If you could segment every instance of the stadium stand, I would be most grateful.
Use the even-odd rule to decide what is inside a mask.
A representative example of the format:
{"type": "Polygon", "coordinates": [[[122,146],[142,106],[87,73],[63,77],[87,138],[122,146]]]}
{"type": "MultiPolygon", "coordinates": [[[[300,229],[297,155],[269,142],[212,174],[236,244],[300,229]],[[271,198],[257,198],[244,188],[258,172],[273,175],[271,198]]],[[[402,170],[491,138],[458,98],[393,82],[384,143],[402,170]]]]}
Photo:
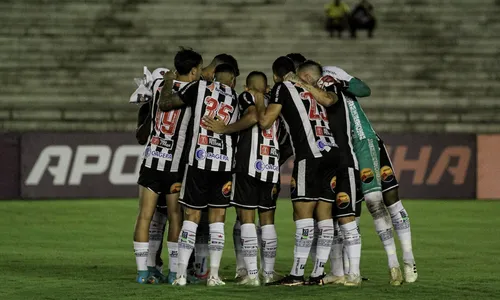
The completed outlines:
{"type": "MultiPolygon", "coordinates": [[[[0,5],[0,57],[1,61],[0,130],[95,130],[110,131],[131,130],[135,128],[136,106],[126,103],[134,88],[133,77],[141,77],[143,64],[152,69],[161,66],[170,67],[178,46],[189,46],[202,53],[207,61],[220,52],[232,53],[238,60],[243,77],[251,70],[263,70],[269,75],[272,61],[278,56],[291,52],[299,52],[326,65],[337,65],[367,82],[372,88],[372,97],[361,100],[377,131],[399,131],[500,132],[500,2],[493,0],[378,0],[375,7],[379,25],[374,39],[370,40],[361,32],[358,39],[330,39],[324,29],[323,0],[185,0],[181,1],[95,0],[80,1],[4,0],[0,5]]],[[[237,85],[243,86],[242,77],[237,85]]]]}

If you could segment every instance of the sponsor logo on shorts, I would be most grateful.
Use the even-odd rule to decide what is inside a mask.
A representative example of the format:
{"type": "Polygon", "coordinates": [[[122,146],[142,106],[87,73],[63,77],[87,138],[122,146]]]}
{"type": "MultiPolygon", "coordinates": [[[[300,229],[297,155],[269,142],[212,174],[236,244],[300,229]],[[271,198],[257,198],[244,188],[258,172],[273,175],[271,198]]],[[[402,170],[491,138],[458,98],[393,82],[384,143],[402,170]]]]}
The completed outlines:
{"type": "Polygon", "coordinates": [[[260,148],[260,155],[263,156],[279,157],[279,151],[274,147],[273,147],[266,145],[261,145],[260,148]]]}
{"type": "Polygon", "coordinates": [[[181,189],[182,186],[180,182],[179,182],[172,184],[170,188],[170,193],[179,193],[181,189]]]}
{"type": "Polygon", "coordinates": [[[331,137],[332,135],[332,134],[329,128],[322,126],[315,126],[316,136],[326,136],[331,137]]]}
{"type": "Polygon", "coordinates": [[[291,179],[290,186],[290,191],[292,195],[296,190],[296,182],[295,178],[292,177],[291,179]]]}
{"type": "Polygon", "coordinates": [[[229,181],[222,187],[222,192],[223,196],[227,198],[229,197],[231,193],[232,183],[233,182],[229,181]]]}
{"type": "Polygon", "coordinates": [[[350,203],[350,198],[348,194],[344,192],[341,192],[337,194],[336,199],[336,203],[338,208],[343,209],[347,207],[350,203]]]}
{"type": "Polygon", "coordinates": [[[277,165],[271,164],[267,164],[265,163],[261,160],[257,160],[255,163],[255,168],[258,172],[262,172],[266,170],[269,171],[279,171],[279,166],[277,165]]]}
{"type": "Polygon", "coordinates": [[[162,139],[158,137],[153,137],[151,140],[151,144],[160,146],[168,149],[172,149],[173,145],[173,141],[172,140],[162,139]]]}
{"type": "Polygon", "coordinates": [[[330,182],[330,185],[332,192],[335,192],[336,184],[337,183],[336,180],[336,176],[333,176],[330,182]]]}
{"type": "Polygon", "coordinates": [[[223,142],[221,139],[204,135],[200,135],[198,139],[198,144],[201,145],[205,145],[218,148],[223,148],[224,146],[223,142]]]}
{"type": "Polygon", "coordinates": [[[195,158],[198,160],[202,160],[206,158],[207,154],[205,150],[203,149],[200,149],[196,150],[195,154],[195,158]]]}
{"type": "Polygon", "coordinates": [[[382,181],[387,183],[393,181],[395,178],[394,173],[391,167],[387,166],[383,166],[380,170],[381,176],[382,181]]]}
{"type": "Polygon", "coordinates": [[[173,155],[167,152],[162,152],[154,150],[151,150],[150,146],[145,149],[144,156],[146,158],[151,157],[169,160],[172,160],[173,155]]]}
{"type": "Polygon", "coordinates": [[[363,168],[360,173],[360,177],[362,182],[367,184],[372,182],[374,178],[374,174],[372,169],[368,168],[363,168]]]}

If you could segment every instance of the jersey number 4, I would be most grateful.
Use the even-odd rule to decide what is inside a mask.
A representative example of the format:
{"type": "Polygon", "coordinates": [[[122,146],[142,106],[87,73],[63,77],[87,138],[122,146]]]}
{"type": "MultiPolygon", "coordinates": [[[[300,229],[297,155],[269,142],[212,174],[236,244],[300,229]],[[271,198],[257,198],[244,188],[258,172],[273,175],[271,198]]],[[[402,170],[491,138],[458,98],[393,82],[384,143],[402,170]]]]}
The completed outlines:
{"type": "Polygon", "coordinates": [[[225,103],[219,103],[217,99],[210,97],[206,97],[204,101],[204,102],[206,106],[206,113],[210,118],[214,118],[216,116],[220,117],[223,120],[226,125],[230,123],[231,117],[230,113],[231,114],[234,110],[232,106],[225,103]]]}
{"type": "Polygon", "coordinates": [[[167,112],[163,112],[159,111],[157,112],[155,120],[156,130],[161,132],[161,133],[165,135],[170,136],[174,135],[179,117],[181,113],[181,110],[177,109],[178,110],[174,110],[167,112]]]}
{"type": "Polygon", "coordinates": [[[300,95],[301,99],[310,103],[309,108],[309,119],[312,120],[322,120],[326,121],[328,120],[326,112],[324,108],[324,107],[318,105],[312,94],[309,92],[301,92],[300,95]]]}

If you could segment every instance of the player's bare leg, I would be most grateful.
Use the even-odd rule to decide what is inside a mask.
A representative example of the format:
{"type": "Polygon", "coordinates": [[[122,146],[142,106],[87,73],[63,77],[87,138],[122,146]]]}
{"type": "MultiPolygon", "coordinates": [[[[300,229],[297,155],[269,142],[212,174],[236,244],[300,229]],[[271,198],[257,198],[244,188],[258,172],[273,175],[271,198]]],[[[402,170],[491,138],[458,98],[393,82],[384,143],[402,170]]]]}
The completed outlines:
{"type": "Polygon", "coordinates": [[[197,228],[201,218],[201,210],[189,208],[185,208],[184,213],[184,219],[178,241],[178,260],[177,279],[173,283],[173,285],[185,286],[187,283],[187,270],[190,258],[195,246],[197,228]]]}
{"type": "Polygon", "coordinates": [[[260,245],[262,250],[261,259],[261,263],[263,271],[263,279],[264,283],[269,283],[274,281],[278,279],[274,269],[276,257],[277,249],[277,235],[275,227],[275,210],[259,210],[259,223],[262,233],[261,237],[262,241],[260,245]]]}
{"type": "Polygon", "coordinates": [[[258,275],[257,255],[258,251],[258,241],[256,228],[255,223],[255,209],[249,209],[237,208],[237,212],[241,223],[241,237],[240,242],[242,249],[242,254],[247,272],[247,275],[237,284],[255,286],[260,286],[260,281],[258,275]]]}
{"type": "Polygon", "coordinates": [[[376,231],[383,245],[387,255],[390,279],[390,284],[395,286],[402,285],[403,279],[396,251],[396,247],[393,234],[393,227],[390,216],[383,201],[383,194],[379,191],[375,191],[364,195],[368,210],[372,216],[376,231]]]}
{"type": "Polygon", "coordinates": [[[315,201],[294,201],[293,206],[294,212],[293,216],[296,226],[294,253],[294,262],[290,273],[291,274],[276,282],[270,283],[270,285],[282,285],[295,286],[304,284],[304,271],[311,247],[314,235],[314,221],[313,217],[317,202],[315,201]]]}
{"type": "Polygon", "coordinates": [[[176,193],[167,195],[167,205],[168,209],[167,211],[169,223],[168,230],[167,241],[167,245],[169,257],[169,264],[168,283],[172,284],[175,279],[177,274],[178,260],[178,240],[182,225],[182,218],[181,207],[178,201],[179,197],[179,193],[176,193]]]}
{"type": "Polygon", "coordinates": [[[332,216],[332,203],[329,202],[319,201],[316,207],[315,212],[317,228],[317,242],[315,259],[313,269],[308,284],[313,285],[323,285],[324,283],[323,278],[325,277],[324,268],[328,259],[331,249],[334,237],[334,226],[332,216]]]}
{"type": "Polygon", "coordinates": [[[360,274],[360,267],[361,245],[361,236],[354,216],[350,216],[348,217],[340,217],[338,220],[340,229],[344,237],[344,247],[346,248],[349,259],[349,272],[346,279],[345,286],[359,286],[362,280],[360,274]]]}
{"type": "Polygon", "coordinates": [[[418,275],[412,248],[412,243],[410,222],[409,217],[399,197],[398,190],[397,187],[384,193],[384,202],[388,209],[392,220],[392,223],[401,243],[401,246],[403,251],[404,271],[405,282],[409,283],[416,282],[418,275]]]}
{"type": "Polygon", "coordinates": [[[209,244],[210,266],[210,275],[207,282],[207,286],[216,286],[225,285],[225,283],[220,279],[219,274],[219,269],[224,247],[225,240],[224,225],[226,212],[226,208],[214,208],[210,207],[208,216],[209,218],[209,231],[210,237],[209,244]]]}
{"type": "Polygon", "coordinates": [[[140,186],[139,192],[140,196],[139,205],[139,211],[135,225],[134,236],[134,252],[135,252],[138,275],[136,280],[140,283],[147,283],[147,279],[149,276],[147,265],[147,261],[149,249],[149,229],[156,207],[158,195],[152,191],[144,187],[140,186]]]}

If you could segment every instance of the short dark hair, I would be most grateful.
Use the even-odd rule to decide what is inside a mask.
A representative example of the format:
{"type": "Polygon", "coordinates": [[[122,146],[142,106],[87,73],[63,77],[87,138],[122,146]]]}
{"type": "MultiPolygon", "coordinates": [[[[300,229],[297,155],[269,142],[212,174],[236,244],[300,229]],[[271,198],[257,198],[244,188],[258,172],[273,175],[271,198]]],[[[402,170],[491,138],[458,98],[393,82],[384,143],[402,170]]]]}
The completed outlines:
{"type": "Polygon", "coordinates": [[[302,54],[298,53],[290,53],[286,55],[289,58],[293,61],[296,68],[301,64],[305,62],[306,60],[306,59],[302,54]]]}
{"type": "Polygon", "coordinates": [[[239,76],[240,74],[238,64],[235,58],[231,55],[224,53],[216,55],[214,58],[216,65],[224,64],[228,64],[232,66],[234,71],[235,76],[239,76]]]}
{"type": "Polygon", "coordinates": [[[198,67],[202,62],[202,56],[198,53],[188,48],[181,48],[181,50],[177,52],[174,59],[174,63],[176,71],[180,75],[187,75],[192,69],[198,67]]]}
{"type": "Polygon", "coordinates": [[[321,76],[323,69],[322,65],[317,62],[310,60],[306,60],[306,61],[299,65],[297,69],[297,71],[300,71],[304,69],[309,68],[313,69],[321,76]]]}
{"type": "Polygon", "coordinates": [[[272,66],[273,74],[281,78],[283,77],[290,72],[295,72],[295,67],[293,61],[289,58],[285,56],[281,56],[275,60],[272,66]]]}
{"type": "Polygon", "coordinates": [[[267,77],[264,72],[258,71],[253,71],[249,73],[246,79],[246,85],[249,86],[250,86],[251,82],[253,78],[258,76],[263,77],[266,83],[267,81],[267,77]]]}
{"type": "Polygon", "coordinates": [[[229,73],[235,76],[236,78],[236,73],[232,65],[224,63],[215,67],[215,71],[214,72],[215,74],[220,73],[229,73]]]}

